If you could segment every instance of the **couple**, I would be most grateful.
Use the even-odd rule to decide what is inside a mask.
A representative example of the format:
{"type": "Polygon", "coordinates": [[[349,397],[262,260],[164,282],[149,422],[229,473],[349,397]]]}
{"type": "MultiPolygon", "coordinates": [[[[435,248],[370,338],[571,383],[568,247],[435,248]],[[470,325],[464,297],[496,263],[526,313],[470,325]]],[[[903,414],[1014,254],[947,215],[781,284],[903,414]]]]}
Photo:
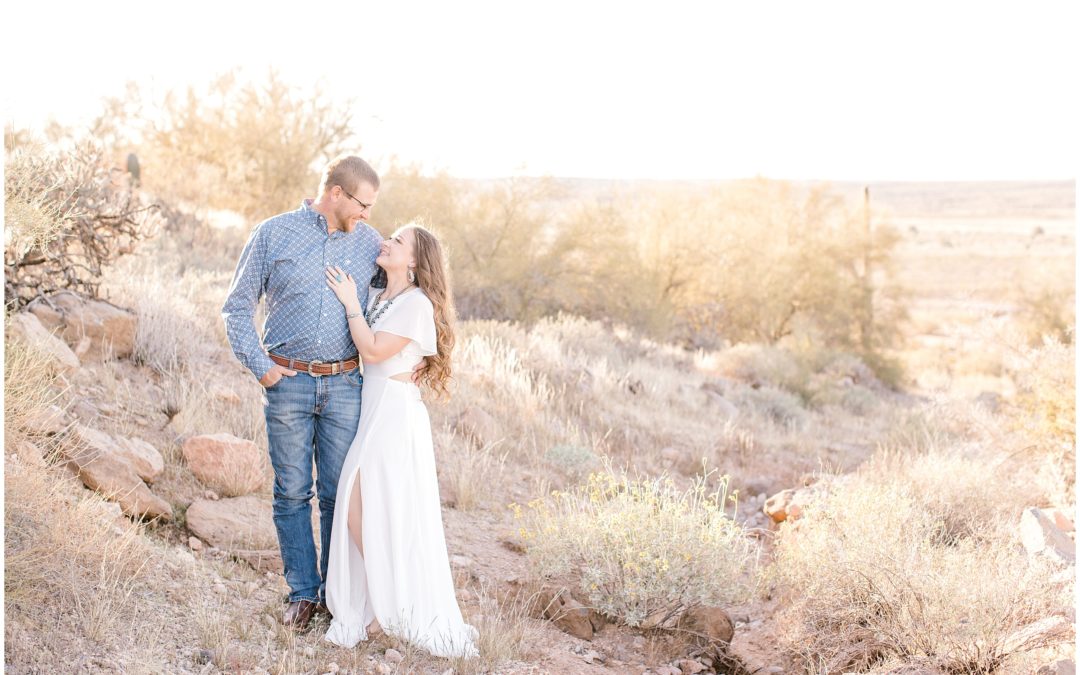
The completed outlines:
{"type": "Polygon", "coordinates": [[[464,622],[455,596],[443,530],[430,424],[418,384],[444,394],[450,374],[453,311],[445,260],[438,239],[419,225],[406,225],[385,241],[365,222],[377,198],[380,179],[360,157],[345,156],[332,161],[324,170],[317,200],[305,200],[297,210],[270,218],[256,227],[241,254],[223,311],[228,338],[236,356],[265,387],[268,446],[274,472],[273,511],[290,599],[282,622],[297,629],[306,628],[314,612],[328,611],[332,617],[326,640],[348,648],[380,629],[410,641],[438,656],[476,656],[476,630],[464,622]],[[320,511],[321,557],[317,563],[310,517],[314,466],[320,511]],[[254,324],[257,303],[266,296],[265,329],[261,343],[254,324]]]}

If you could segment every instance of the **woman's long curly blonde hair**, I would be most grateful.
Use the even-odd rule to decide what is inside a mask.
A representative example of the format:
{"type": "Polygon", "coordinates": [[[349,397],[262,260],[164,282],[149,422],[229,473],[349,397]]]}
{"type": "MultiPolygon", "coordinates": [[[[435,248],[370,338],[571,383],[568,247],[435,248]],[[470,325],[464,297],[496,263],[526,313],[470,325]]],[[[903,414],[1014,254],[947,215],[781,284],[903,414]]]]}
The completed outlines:
{"type": "Polygon", "coordinates": [[[429,386],[440,398],[449,394],[448,386],[452,375],[451,356],[455,343],[454,324],[456,317],[449,274],[449,266],[442,247],[435,235],[418,222],[412,222],[399,227],[396,234],[408,229],[414,232],[414,254],[416,261],[416,283],[433,304],[437,338],[436,342],[437,354],[427,357],[426,366],[419,371],[420,384],[429,386]]]}

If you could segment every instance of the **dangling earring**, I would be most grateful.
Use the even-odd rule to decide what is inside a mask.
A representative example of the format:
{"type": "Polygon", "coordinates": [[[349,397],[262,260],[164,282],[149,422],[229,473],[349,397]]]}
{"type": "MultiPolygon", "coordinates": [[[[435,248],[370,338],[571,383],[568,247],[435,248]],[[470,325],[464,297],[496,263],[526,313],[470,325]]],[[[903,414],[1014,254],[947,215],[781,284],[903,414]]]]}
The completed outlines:
{"type": "Polygon", "coordinates": [[[412,268],[407,269],[407,278],[410,284],[416,283],[416,276],[412,268]]]}

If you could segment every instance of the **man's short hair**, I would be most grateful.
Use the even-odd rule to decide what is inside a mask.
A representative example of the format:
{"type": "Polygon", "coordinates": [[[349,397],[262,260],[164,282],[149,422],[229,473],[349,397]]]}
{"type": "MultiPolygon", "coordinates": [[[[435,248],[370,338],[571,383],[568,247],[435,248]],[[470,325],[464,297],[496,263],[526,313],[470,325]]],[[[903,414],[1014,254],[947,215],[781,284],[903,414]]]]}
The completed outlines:
{"type": "Polygon", "coordinates": [[[324,192],[335,185],[339,185],[348,192],[355,193],[361,182],[367,182],[378,191],[380,184],[380,180],[377,174],[369,164],[358,156],[350,155],[342,155],[332,160],[325,169],[320,184],[320,192],[324,192]]]}

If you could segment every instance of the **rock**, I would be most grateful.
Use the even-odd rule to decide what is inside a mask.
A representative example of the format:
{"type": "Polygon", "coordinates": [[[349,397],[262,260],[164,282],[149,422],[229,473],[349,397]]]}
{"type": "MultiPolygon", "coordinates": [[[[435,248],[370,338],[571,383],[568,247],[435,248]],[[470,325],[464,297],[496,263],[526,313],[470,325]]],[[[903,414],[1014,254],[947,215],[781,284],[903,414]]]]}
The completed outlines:
{"type": "Polygon", "coordinates": [[[62,409],[55,405],[48,406],[34,410],[26,416],[21,424],[22,429],[30,434],[49,436],[58,434],[67,430],[73,421],[62,409]]]}
{"type": "Polygon", "coordinates": [[[582,658],[589,664],[600,663],[604,663],[606,659],[600,652],[592,649],[588,649],[582,654],[582,658]]]}
{"type": "Polygon", "coordinates": [[[674,666],[666,665],[660,665],[655,670],[656,675],[682,675],[682,671],[678,668],[674,666]]]}
{"type": "Polygon", "coordinates": [[[116,444],[114,451],[129,461],[143,480],[152,484],[160,475],[164,469],[164,460],[160,452],[153,446],[142,439],[134,438],[115,437],[116,444]]]}
{"type": "Polygon", "coordinates": [[[739,410],[737,406],[720,394],[713,391],[706,391],[711,404],[715,408],[717,413],[724,419],[733,419],[739,415],[739,410]]]}
{"type": "MultiPolygon", "coordinates": [[[[131,464],[124,458],[107,450],[103,451],[99,447],[89,446],[76,440],[66,452],[84,484],[102,494],[106,499],[119,503],[124,513],[131,517],[171,519],[172,507],[167,501],[152,493],[131,464]]],[[[96,430],[80,427],[77,436],[83,438],[93,435],[96,430]]]]}
{"type": "Polygon", "coordinates": [[[43,467],[47,464],[45,460],[43,451],[34,443],[26,438],[15,440],[13,446],[14,454],[23,462],[29,465],[34,466],[43,467]]]}
{"type": "Polygon", "coordinates": [[[1075,661],[1071,660],[1059,660],[1054,663],[1049,665],[1045,665],[1041,667],[1036,671],[1036,675],[1075,675],[1076,671],[1075,661]]]}
{"type": "Polygon", "coordinates": [[[260,549],[256,550],[248,549],[241,549],[231,550],[230,554],[248,564],[257,572],[278,575],[284,574],[284,570],[279,548],[276,547],[271,549],[260,549]]]}
{"type": "Polygon", "coordinates": [[[729,615],[722,608],[706,606],[697,606],[686,611],[679,618],[677,625],[680,629],[689,632],[711,644],[729,644],[734,636],[734,625],[729,615]]]}
{"type": "Polygon", "coordinates": [[[453,419],[452,424],[453,428],[457,434],[471,441],[477,446],[482,447],[496,440],[500,437],[498,425],[493,417],[484,410],[471,405],[453,419]]]}
{"type": "Polygon", "coordinates": [[[594,634],[594,629],[589,617],[589,610],[582,605],[566,590],[551,587],[544,587],[537,593],[535,606],[541,618],[549,620],[557,627],[569,634],[584,640],[591,640],[594,634]]]}
{"type": "Polygon", "coordinates": [[[384,656],[387,661],[391,663],[401,663],[404,657],[400,652],[392,648],[388,648],[385,653],[384,656]]]}
{"type": "Polygon", "coordinates": [[[186,513],[187,526],[198,537],[212,546],[230,551],[276,549],[278,544],[271,502],[254,496],[232,497],[217,501],[197,500],[190,505],[186,513]]]}
{"type": "Polygon", "coordinates": [[[469,558],[465,556],[459,555],[450,556],[450,564],[453,566],[465,568],[469,568],[473,566],[473,561],[469,558]]]}
{"type": "Polygon", "coordinates": [[[390,675],[393,673],[393,669],[385,663],[379,662],[376,666],[376,672],[380,675],[390,675]]]}
{"type": "Polygon", "coordinates": [[[8,337],[19,341],[48,357],[60,372],[70,372],[78,369],[81,365],[79,359],[64,341],[51,333],[33,313],[20,312],[11,316],[9,320],[8,337]]]}
{"type": "Polygon", "coordinates": [[[304,647],[303,652],[304,656],[308,658],[314,658],[316,653],[314,647],[310,646],[306,646],[308,647],[304,647]]]}
{"type": "Polygon", "coordinates": [[[1066,533],[1075,532],[1074,512],[1059,508],[1043,509],[1043,511],[1053,522],[1057,528],[1066,533]]]}
{"type": "Polygon", "coordinates": [[[188,542],[189,548],[193,551],[199,551],[203,550],[203,544],[201,540],[194,536],[190,536],[188,542]]]}
{"type": "Polygon", "coordinates": [[[763,508],[763,512],[776,524],[787,521],[794,521],[800,518],[805,508],[812,500],[815,495],[816,489],[811,488],[786,489],[768,498],[763,508]]]}
{"type": "Polygon", "coordinates": [[[975,404],[981,407],[989,413],[996,414],[1000,411],[1002,403],[1002,398],[1000,394],[990,391],[984,391],[974,398],[975,404]]]}
{"type": "Polygon", "coordinates": [[[1000,653],[1011,653],[1025,651],[1046,644],[1051,644],[1059,639],[1064,642],[1066,638],[1073,639],[1073,626],[1062,616],[1051,616],[1035,622],[1015,631],[1003,640],[1000,649],[1000,653]]]}
{"type": "Polygon", "coordinates": [[[684,675],[695,675],[706,670],[706,666],[699,662],[691,659],[682,659],[675,664],[684,675]]]}
{"type": "Polygon", "coordinates": [[[331,675],[340,671],[340,666],[336,662],[332,662],[327,665],[327,673],[331,674],[331,675]]]}
{"type": "Polygon", "coordinates": [[[1061,531],[1047,515],[1039,509],[1034,507],[1028,507],[1022,515],[1020,525],[1022,542],[1029,553],[1033,555],[1042,554],[1058,561],[1071,564],[1075,564],[1075,543],[1065,533],[1061,531]]]}
{"type": "Polygon", "coordinates": [[[134,350],[137,321],[135,314],[100,300],[84,299],[73,293],[65,291],[52,295],[49,299],[53,307],[41,301],[32,302],[29,309],[47,329],[59,329],[61,336],[68,345],[78,345],[85,350],[82,359],[100,361],[108,358],[129,358],[134,350]],[[83,343],[88,338],[89,344],[83,343]]]}
{"type": "Polygon", "coordinates": [[[82,424],[77,424],[73,429],[70,437],[72,441],[81,445],[89,452],[101,454],[112,454],[120,457],[130,464],[142,480],[151,483],[160,475],[164,467],[163,457],[153,446],[139,439],[130,439],[112,436],[106,433],[82,424]]]}
{"type": "Polygon", "coordinates": [[[265,455],[254,442],[236,437],[227,433],[192,436],[183,443],[182,452],[189,467],[200,482],[228,494],[241,495],[256,491],[265,485],[267,475],[265,455]]]}

